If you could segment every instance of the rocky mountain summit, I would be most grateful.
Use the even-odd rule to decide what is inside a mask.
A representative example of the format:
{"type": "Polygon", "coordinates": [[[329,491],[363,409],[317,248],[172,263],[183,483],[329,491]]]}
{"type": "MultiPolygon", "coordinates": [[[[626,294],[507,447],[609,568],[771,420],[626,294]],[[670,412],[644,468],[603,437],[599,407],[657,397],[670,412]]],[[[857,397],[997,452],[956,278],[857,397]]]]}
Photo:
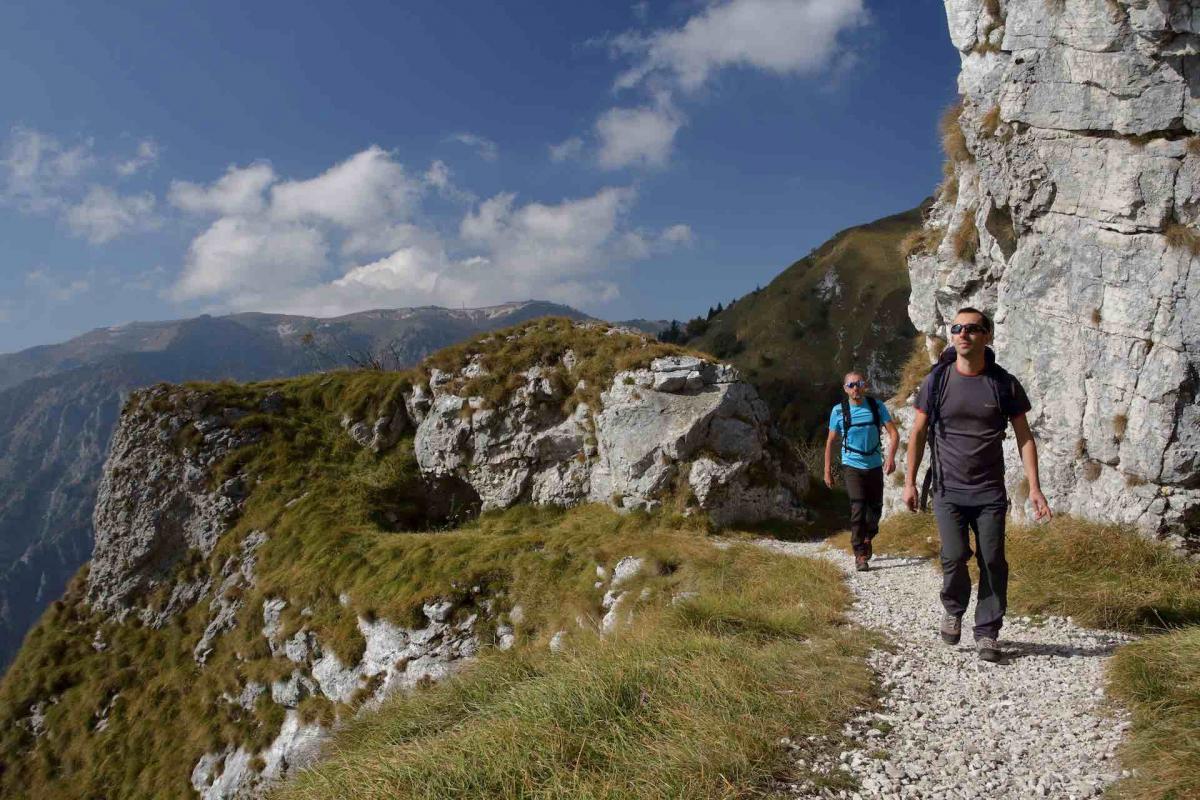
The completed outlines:
{"type": "MultiPolygon", "coordinates": [[[[961,55],[960,102],[943,121],[948,173],[921,236],[910,243],[911,318],[929,339],[931,357],[944,342],[946,324],[959,306],[972,305],[994,311],[999,360],[1023,381],[1033,403],[1032,426],[1040,444],[1043,489],[1056,509],[1092,518],[1135,524],[1152,535],[1200,539],[1200,228],[1200,114],[1196,77],[1200,72],[1200,18],[1193,3],[1161,0],[945,0],[951,39],[961,55]]],[[[1019,459],[1009,450],[1010,487],[1018,502],[1023,500],[1019,459]]]]}
{"type": "Polygon", "coordinates": [[[506,650],[521,641],[558,649],[580,627],[609,635],[650,596],[638,576],[654,568],[646,557],[618,553],[575,565],[591,589],[559,608],[545,598],[562,570],[580,559],[579,544],[543,542],[518,527],[504,535],[471,529],[478,512],[605,504],[627,513],[657,509],[717,523],[805,518],[806,473],[775,429],[763,402],[733,368],[606,324],[547,317],[437,352],[415,370],[334,372],[259,384],[162,385],[133,393],[122,410],[97,494],[93,559],[34,630],[0,690],[1,791],[19,784],[39,786],[43,796],[84,793],[135,774],[159,796],[246,797],[312,758],[333,727],[391,694],[451,675],[488,646],[506,650]],[[76,761],[64,770],[59,749],[76,761]]]}

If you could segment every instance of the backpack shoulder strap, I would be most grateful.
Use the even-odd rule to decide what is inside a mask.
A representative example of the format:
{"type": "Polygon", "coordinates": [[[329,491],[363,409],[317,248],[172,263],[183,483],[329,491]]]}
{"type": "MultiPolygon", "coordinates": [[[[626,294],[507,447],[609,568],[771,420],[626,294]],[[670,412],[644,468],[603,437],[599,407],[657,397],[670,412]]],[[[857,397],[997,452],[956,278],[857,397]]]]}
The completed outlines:
{"type": "Polygon", "coordinates": [[[882,427],[881,413],[876,398],[869,396],[866,398],[873,418],[874,426],[878,428],[882,427]]]}
{"type": "Polygon", "coordinates": [[[842,435],[844,440],[848,435],[852,425],[851,420],[851,414],[848,401],[844,396],[840,402],[843,425],[842,435]]]}

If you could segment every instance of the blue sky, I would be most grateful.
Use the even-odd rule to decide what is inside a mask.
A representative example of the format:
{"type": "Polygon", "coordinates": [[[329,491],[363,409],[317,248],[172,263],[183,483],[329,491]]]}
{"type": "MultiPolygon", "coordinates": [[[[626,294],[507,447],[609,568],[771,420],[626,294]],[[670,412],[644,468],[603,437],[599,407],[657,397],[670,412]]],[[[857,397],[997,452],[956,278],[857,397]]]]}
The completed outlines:
{"type": "Polygon", "coordinates": [[[37,1],[0,4],[0,353],[127,321],[253,310],[329,315],[367,308],[428,304],[472,306],[533,297],[562,301],[607,318],[686,318],[759,286],[839,229],[912,207],[933,190],[940,171],[935,118],[953,98],[957,65],[940,0],[736,0],[653,3],[322,3],[137,2],[120,5],[37,1]]]}

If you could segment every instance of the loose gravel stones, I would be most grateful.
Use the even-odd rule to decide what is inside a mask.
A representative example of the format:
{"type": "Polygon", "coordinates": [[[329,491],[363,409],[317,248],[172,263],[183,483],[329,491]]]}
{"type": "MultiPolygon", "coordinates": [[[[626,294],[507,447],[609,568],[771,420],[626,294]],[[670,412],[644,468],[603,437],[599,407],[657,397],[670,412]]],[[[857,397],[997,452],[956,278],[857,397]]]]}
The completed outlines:
{"type": "Polygon", "coordinates": [[[873,651],[869,660],[884,693],[879,707],[857,717],[843,730],[849,745],[826,763],[802,765],[820,775],[840,770],[860,786],[857,790],[822,788],[812,783],[792,787],[798,798],[1086,798],[1101,795],[1105,786],[1121,777],[1115,754],[1128,720],[1104,699],[1104,665],[1115,649],[1132,637],[1078,627],[1068,618],[1007,617],[999,642],[1004,657],[996,665],[977,658],[970,628],[973,606],[964,617],[963,642],[954,647],[941,643],[937,628],[942,612],[939,598],[940,574],[924,559],[876,557],[868,573],[853,572],[853,557],[819,543],[762,542],[765,547],[793,555],[828,558],[843,567],[856,598],[851,617],[858,623],[886,634],[892,649],[873,651]]]}

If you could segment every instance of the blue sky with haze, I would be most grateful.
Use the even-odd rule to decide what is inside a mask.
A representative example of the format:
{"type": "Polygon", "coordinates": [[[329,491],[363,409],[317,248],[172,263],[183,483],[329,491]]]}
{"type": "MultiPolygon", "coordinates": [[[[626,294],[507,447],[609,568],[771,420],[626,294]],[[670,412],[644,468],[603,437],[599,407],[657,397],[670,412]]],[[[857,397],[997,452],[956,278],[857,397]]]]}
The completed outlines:
{"type": "Polygon", "coordinates": [[[99,4],[40,0],[0,5],[0,353],[65,339],[89,329],[128,321],[254,310],[330,315],[368,308],[428,304],[473,306],[534,297],[562,301],[607,318],[686,318],[762,284],[841,228],[913,207],[940,177],[935,118],[953,98],[958,59],[948,40],[942,0],[741,0],[653,3],[139,3],[99,4]]]}

